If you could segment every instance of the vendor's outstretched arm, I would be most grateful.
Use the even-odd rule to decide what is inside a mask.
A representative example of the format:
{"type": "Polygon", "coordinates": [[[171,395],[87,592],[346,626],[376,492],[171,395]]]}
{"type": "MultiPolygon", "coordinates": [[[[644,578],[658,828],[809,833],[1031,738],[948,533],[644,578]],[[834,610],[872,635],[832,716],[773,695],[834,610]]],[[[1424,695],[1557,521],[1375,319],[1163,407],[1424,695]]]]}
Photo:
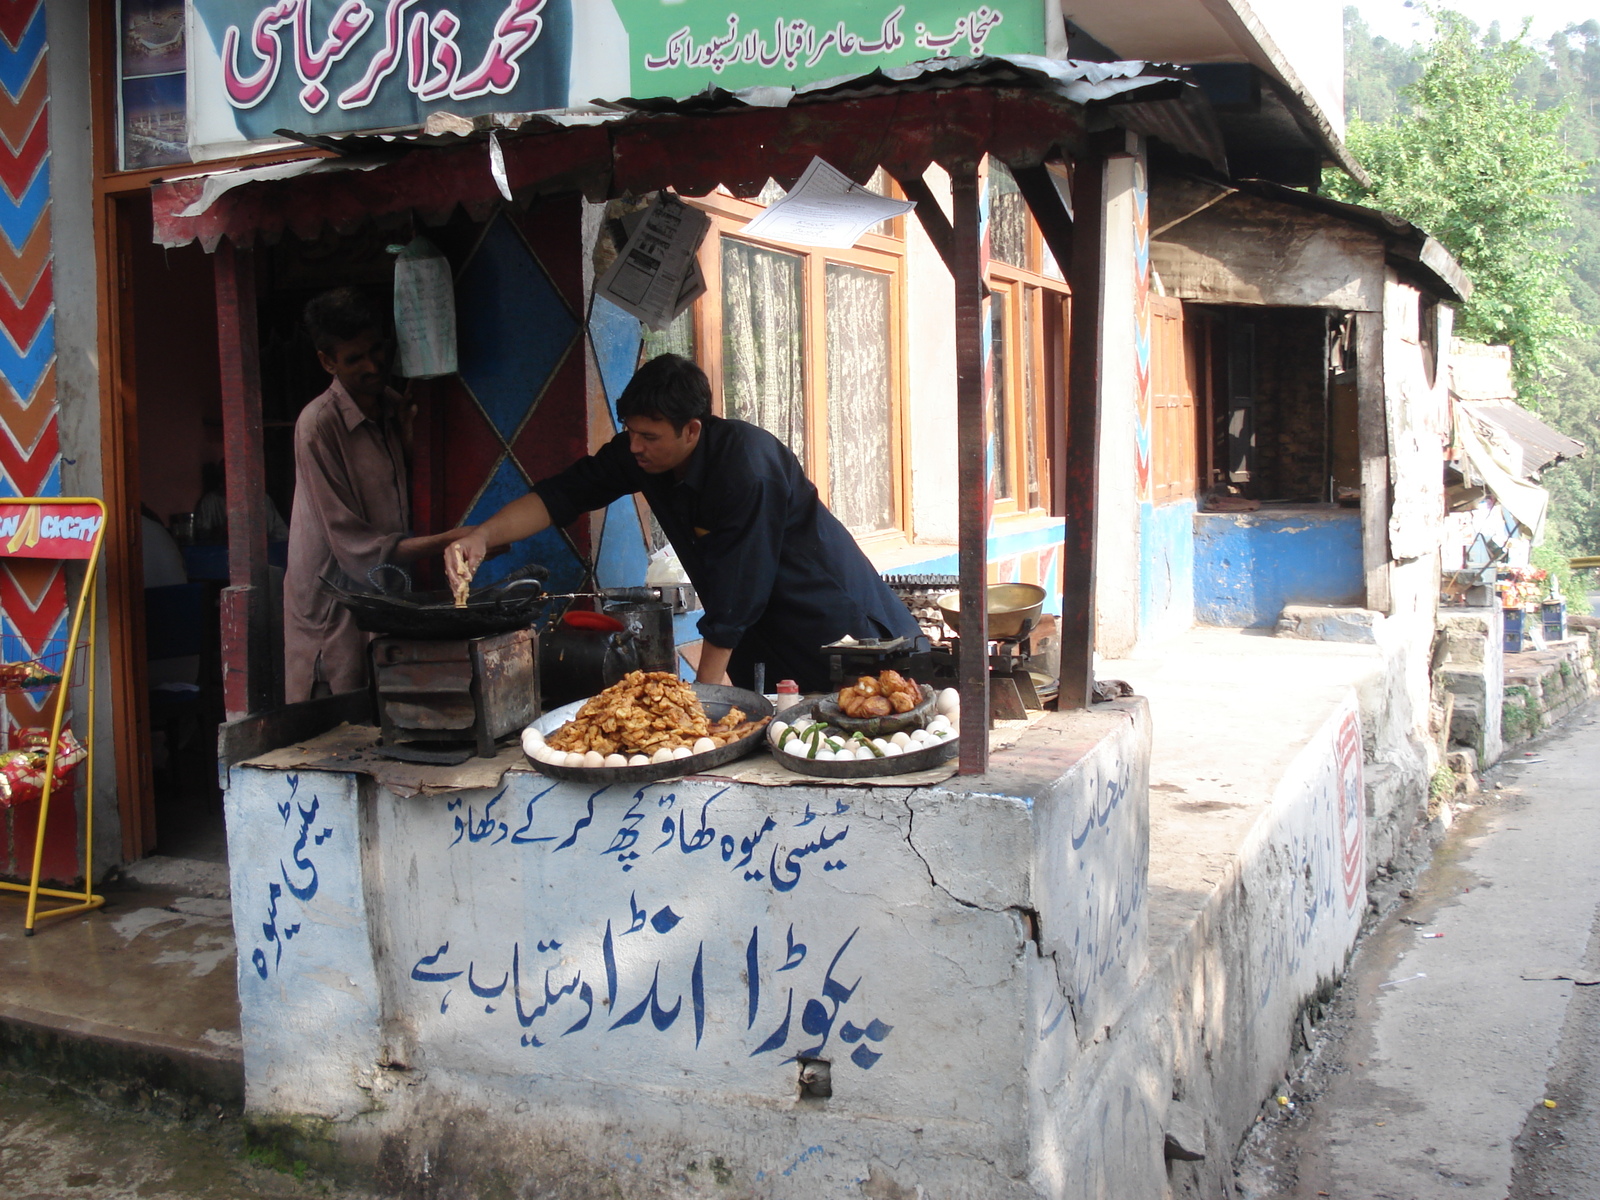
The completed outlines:
{"type": "Polygon", "coordinates": [[[724,684],[728,683],[727,668],[732,653],[731,649],[717,646],[710,642],[702,640],[696,677],[696,682],[712,684],[724,684]]]}
{"type": "Polygon", "coordinates": [[[551,525],[551,518],[544,501],[537,493],[530,493],[509,503],[489,519],[451,542],[445,552],[446,571],[453,585],[461,579],[470,582],[491,547],[508,545],[541,532],[551,525]]]}

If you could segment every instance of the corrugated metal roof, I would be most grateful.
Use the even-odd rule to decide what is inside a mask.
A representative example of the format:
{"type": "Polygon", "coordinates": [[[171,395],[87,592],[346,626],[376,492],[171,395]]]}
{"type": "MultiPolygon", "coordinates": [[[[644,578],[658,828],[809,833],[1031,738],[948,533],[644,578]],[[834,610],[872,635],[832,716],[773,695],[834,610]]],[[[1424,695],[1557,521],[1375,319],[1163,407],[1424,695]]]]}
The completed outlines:
{"type": "Polygon", "coordinates": [[[1476,423],[1487,437],[1508,440],[1521,454],[1523,473],[1530,478],[1537,478],[1538,473],[1549,466],[1584,455],[1587,451],[1586,445],[1551,428],[1530,411],[1515,405],[1458,399],[1458,410],[1476,423]]]}
{"type": "Polygon", "coordinates": [[[831,78],[796,87],[764,86],[730,90],[714,86],[688,97],[629,98],[577,108],[519,113],[499,112],[468,119],[446,112],[434,114],[421,126],[331,135],[279,130],[278,135],[345,154],[367,155],[400,145],[452,145],[497,134],[533,135],[576,126],[610,124],[666,115],[704,115],[746,108],[780,108],[881,95],[974,86],[1007,86],[1042,91],[1074,104],[1118,106],[1117,122],[1168,141],[1177,148],[1226,171],[1222,135],[1202,92],[1177,65],[1136,61],[1100,62],[1050,59],[1032,55],[935,58],[908,65],[831,78]]]}

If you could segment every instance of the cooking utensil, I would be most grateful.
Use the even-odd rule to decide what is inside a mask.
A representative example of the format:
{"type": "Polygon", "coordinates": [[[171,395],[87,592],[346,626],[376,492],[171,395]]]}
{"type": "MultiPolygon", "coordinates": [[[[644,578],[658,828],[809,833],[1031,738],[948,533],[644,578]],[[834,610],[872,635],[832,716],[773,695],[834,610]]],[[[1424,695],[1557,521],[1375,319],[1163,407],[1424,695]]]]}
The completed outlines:
{"type": "MultiPolygon", "coordinates": [[[[769,732],[766,740],[773,757],[782,767],[796,774],[836,779],[853,779],[906,774],[934,768],[956,755],[960,739],[954,738],[896,756],[840,761],[805,759],[782,751],[773,743],[769,732]]],[[[811,699],[791,707],[782,714],[784,721],[792,727],[804,723],[809,717],[826,720],[817,709],[819,699],[811,699]]]]}
{"type": "Polygon", "coordinates": [[[638,649],[631,634],[612,619],[594,613],[568,613],[567,618],[578,617],[577,624],[568,619],[551,623],[541,636],[539,651],[539,676],[542,695],[546,706],[557,706],[595,695],[640,667],[638,649]],[[607,624],[601,628],[588,627],[582,623],[584,618],[598,618],[607,624]]]}
{"type": "Polygon", "coordinates": [[[502,581],[472,591],[465,607],[457,607],[449,590],[419,592],[384,590],[393,574],[405,575],[397,567],[378,576],[387,583],[369,589],[324,577],[320,581],[351,613],[356,625],[365,632],[423,639],[466,639],[530,627],[545,600],[541,581],[549,576],[547,568],[530,564],[502,581]]]}
{"type": "Polygon", "coordinates": [[[836,694],[825,695],[815,700],[815,710],[818,718],[848,733],[860,732],[869,737],[878,737],[924,727],[934,714],[938,692],[927,684],[918,684],[924,700],[906,713],[892,713],[884,717],[856,718],[847,716],[838,707],[836,694]]]}
{"type": "MultiPolygon", "coordinates": [[[[765,731],[763,727],[741,739],[711,751],[664,763],[612,768],[564,767],[529,760],[534,769],[552,778],[590,784],[637,784],[677,778],[701,772],[746,756],[760,747],[765,731]]],[[[690,685],[713,725],[735,707],[741,709],[750,721],[773,716],[773,707],[765,697],[753,692],[727,686],[693,683],[690,685]]],[[[547,736],[575,717],[585,701],[576,701],[545,715],[532,726],[547,736]]]]}
{"type": "MultiPolygon", "coordinates": [[[[677,672],[677,656],[673,626],[672,605],[656,601],[630,600],[623,602],[606,604],[604,611],[605,615],[622,623],[633,635],[639,654],[640,670],[677,672]]],[[[756,692],[763,692],[764,688],[756,687],[756,692]]]]}
{"type": "MultiPolygon", "coordinates": [[[[988,613],[988,639],[993,640],[1018,637],[1025,627],[1040,616],[1046,594],[1045,589],[1036,585],[1017,583],[988,585],[986,592],[986,602],[988,613]]],[[[957,590],[940,596],[937,602],[944,619],[951,629],[960,634],[960,594],[957,590]]]]}

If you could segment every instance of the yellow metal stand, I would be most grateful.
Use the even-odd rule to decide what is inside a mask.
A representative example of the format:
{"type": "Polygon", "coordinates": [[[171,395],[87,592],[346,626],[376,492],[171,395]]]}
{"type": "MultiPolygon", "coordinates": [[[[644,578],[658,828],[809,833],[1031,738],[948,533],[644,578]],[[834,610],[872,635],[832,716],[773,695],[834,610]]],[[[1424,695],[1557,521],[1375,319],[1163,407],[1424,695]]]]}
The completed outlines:
{"type": "Polygon", "coordinates": [[[16,498],[0,499],[0,558],[22,557],[85,561],[84,577],[72,614],[52,719],[29,884],[0,881],[0,890],[27,894],[25,934],[32,937],[37,919],[81,912],[102,906],[105,898],[93,892],[95,664],[94,641],[96,609],[95,586],[105,531],[105,505],[96,498],[16,498]],[[84,768],[83,891],[41,887],[40,875],[60,738],[72,686],[73,670],[87,614],[89,631],[83,645],[87,658],[84,694],[87,715],[84,768]],[[72,901],[72,903],[40,910],[39,897],[72,901]],[[83,537],[88,519],[94,522],[91,537],[83,537]],[[9,528],[11,514],[19,517],[14,529],[9,528]],[[43,524],[47,517],[55,517],[53,526],[43,524]]]}

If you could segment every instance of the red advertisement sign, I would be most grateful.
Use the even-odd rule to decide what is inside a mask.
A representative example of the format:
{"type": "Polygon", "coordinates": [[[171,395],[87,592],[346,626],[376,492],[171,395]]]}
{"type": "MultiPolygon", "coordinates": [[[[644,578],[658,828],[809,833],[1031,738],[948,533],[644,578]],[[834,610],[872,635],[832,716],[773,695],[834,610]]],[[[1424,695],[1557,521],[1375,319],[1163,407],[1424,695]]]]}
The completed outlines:
{"type": "Polygon", "coordinates": [[[85,503],[66,503],[46,505],[27,505],[0,501],[0,557],[67,559],[89,559],[93,554],[101,533],[104,519],[102,510],[96,505],[85,503]]]}

